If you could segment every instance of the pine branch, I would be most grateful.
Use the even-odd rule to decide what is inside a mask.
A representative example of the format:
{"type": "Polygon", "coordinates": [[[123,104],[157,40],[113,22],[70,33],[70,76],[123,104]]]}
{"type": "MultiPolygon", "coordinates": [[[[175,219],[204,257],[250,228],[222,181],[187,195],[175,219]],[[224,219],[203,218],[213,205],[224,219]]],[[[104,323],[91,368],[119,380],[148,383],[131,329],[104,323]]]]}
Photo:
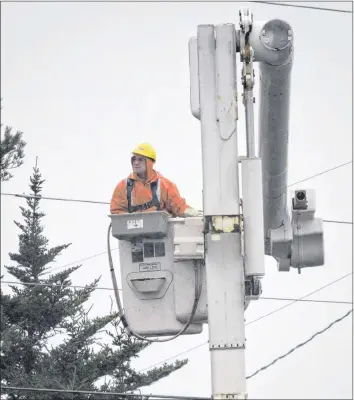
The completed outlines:
{"type": "Polygon", "coordinates": [[[14,176],[8,171],[19,167],[23,164],[24,153],[24,149],[27,143],[22,140],[22,132],[18,131],[14,134],[12,134],[12,128],[6,125],[5,129],[4,138],[0,142],[0,181],[6,181],[10,180],[14,176]]]}

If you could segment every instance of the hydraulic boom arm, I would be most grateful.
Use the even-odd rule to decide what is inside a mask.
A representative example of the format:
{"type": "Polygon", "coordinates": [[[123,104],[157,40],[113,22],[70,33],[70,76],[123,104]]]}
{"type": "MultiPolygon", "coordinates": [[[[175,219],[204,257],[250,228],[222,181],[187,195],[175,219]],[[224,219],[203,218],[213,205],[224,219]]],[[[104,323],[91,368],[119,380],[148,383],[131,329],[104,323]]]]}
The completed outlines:
{"type": "MultiPolygon", "coordinates": [[[[293,62],[293,32],[289,24],[283,20],[275,19],[266,22],[254,21],[251,13],[247,9],[240,11],[240,29],[235,31],[236,43],[236,52],[240,53],[242,69],[243,103],[245,107],[246,135],[247,139],[247,160],[257,160],[255,141],[253,104],[254,74],[253,63],[258,61],[260,78],[259,97],[259,115],[258,128],[259,152],[258,156],[261,161],[263,216],[264,231],[253,224],[260,219],[254,216],[257,206],[255,198],[259,195],[257,190],[249,189],[246,185],[256,186],[258,170],[256,163],[244,163],[245,177],[250,177],[250,181],[242,184],[247,191],[248,209],[245,203],[242,211],[246,212],[252,234],[248,234],[249,252],[246,258],[251,256],[259,246],[259,241],[253,235],[264,234],[264,254],[273,256],[278,261],[278,270],[289,271],[290,266],[300,269],[306,267],[319,266],[324,264],[323,222],[321,218],[315,218],[316,205],[314,190],[296,190],[291,200],[291,208],[289,213],[287,193],[290,102],[290,87],[293,62]]],[[[201,120],[201,109],[199,88],[197,83],[198,69],[197,55],[198,47],[196,38],[192,38],[190,42],[191,102],[192,115],[201,120]]],[[[238,112],[231,102],[229,107],[224,107],[229,118],[235,118],[231,114],[235,108],[236,119],[238,112]]],[[[218,108],[220,99],[225,102],[225,96],[218,96],[216,102],[218,108]]],[[[225,62],[224,76],[230,72],[225,62]]],[[[217,119],[222,130],[222,120],[217,119]]],[[[247,227],[245,220],[245,232],[247,227]]]]}
{"type": "Polygon", "coordinates": [[[246,110],[247,156],[254,157],[253,118],[253,98],[252,91],[254,74],[252,65],[253,61],[259,61],[260,81],[259,95],[260,99],[259,112],[259,156],[262,160],[263,204],[265,247],[265,254],[273,256],[278,262],[278,270],[289,270],[290,266],[300,269],[304,267],[319,266],[324,264],[323,231],[322,220],[314,217],[315,209],[315,195],[313,190],[297,190],[292,201],[291,209],[292,213],[290,220],[287,204],[287,180],[288,158],[291,73],[293,64],[293,31],[287,22],[277,19],[266,22],[255,22],[247,9],[240,13],[239,47],[244,67],[243,81],[244,85],[244,103],[246,110]]]}

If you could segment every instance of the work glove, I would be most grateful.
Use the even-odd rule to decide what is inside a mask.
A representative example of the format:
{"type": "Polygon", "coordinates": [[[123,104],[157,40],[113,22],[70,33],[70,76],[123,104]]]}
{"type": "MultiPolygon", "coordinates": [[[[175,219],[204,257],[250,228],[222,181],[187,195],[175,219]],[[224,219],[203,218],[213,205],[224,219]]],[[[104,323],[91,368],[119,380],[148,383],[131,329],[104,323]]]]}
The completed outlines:
{"type": "Polygon", "coordinates": [[[184,212],[182,216],[185,217],[198,217],[203,216],[203,212],[195,209],[191,207],[188,207],[184,212]]]}

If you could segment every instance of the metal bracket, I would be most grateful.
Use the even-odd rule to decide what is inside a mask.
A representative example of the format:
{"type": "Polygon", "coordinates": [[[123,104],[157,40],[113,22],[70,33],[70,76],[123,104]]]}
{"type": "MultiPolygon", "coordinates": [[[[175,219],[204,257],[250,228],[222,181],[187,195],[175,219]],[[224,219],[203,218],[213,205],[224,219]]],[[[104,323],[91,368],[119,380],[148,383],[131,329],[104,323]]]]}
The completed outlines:
{"type": "Polygon", "coordinates": [[[245,282],[245,300],[258,300],[260,296],[262,293],[262,289],[261,278],[256,276],[251,276],[253,277],[246,277],[245,282]]]}
{"type": "Polygon", "coordinates": [[[238,233],[242,231],[242,215],[237,215],[235,216],[205,216],[205,223],[204,232],[205,234],[210,233],[214,234],[229,233],[238,233]]]}

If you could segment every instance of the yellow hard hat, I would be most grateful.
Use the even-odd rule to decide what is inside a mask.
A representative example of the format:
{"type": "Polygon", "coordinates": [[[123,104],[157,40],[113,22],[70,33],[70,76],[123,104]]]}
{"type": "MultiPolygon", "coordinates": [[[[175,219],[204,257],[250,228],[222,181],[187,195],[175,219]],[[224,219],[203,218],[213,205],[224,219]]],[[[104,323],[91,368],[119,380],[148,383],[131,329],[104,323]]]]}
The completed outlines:
{"type": "Polygon", "coordinates": [[[140,143],[132,152],[132,153],[141,155],[149,158],[155,161],[156,161],[156,153],[154,149],[151,144],[147,143],[140,143]]]}

